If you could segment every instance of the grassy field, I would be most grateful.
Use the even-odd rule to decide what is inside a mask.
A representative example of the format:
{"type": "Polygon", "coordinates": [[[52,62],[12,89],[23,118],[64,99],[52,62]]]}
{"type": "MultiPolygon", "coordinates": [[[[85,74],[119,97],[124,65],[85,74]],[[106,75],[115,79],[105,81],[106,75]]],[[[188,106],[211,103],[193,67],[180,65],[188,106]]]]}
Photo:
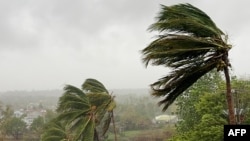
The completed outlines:
{"type": "MultiPolygon", "coordinates": [[[[174,125],[164,125],[163,127],[152,129],[138,130],[130,131],[126,131],[122,132],[117,135],[118,141],[164,141],[169,138],[175,133],[175,129],[174,125]]],[[[107,141],[114,141],[114,134],[110,133],[109,133],[107,141]]]]}

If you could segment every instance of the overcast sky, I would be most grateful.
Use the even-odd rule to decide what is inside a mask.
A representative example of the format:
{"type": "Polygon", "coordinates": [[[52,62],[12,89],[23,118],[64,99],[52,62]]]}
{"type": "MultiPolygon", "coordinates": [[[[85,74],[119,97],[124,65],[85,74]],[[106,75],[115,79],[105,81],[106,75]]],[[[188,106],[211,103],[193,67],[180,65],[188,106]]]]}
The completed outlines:
{"type": "Polygon", "coordinates": [[[208,14],[217,25],[221,29],[229,35],[230,43],[233,44],[233,49],[229,53],[230,58],[233,68],[232,73],[239,76],[249,76],[250,72],[250,67],[248,61],[250,61],[250,48],[248,43],[250,30],[250,2],[246,0],[234,1],[236,0],[191,0],[187,1],[175,0],[0,0],[0,91],[21,90],[35,90],[62,89],[65,84],[70,84],[80,87],[84,80],[88,78],[94,78],[102,82],[108,89],[123,88],[148,88],[150,84],[154,82],[159,78],[168,74],[169,70],[166,68],[155,66],[150,66],[147,68],[142,64],[140,51],[148,45],[156,33],[147,32],[147,28],[156,20],[154,18],[160,9],[160,4],[171,5],[181,3],[189,3],[199,8],[208,14]]]}

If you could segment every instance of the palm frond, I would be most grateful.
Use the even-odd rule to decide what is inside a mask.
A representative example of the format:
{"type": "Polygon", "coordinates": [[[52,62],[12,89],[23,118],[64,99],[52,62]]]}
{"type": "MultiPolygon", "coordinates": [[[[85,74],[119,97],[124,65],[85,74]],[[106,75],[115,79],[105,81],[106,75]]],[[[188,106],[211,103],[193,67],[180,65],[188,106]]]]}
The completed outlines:
{"type": "Polygon", "coordinates": [[[92,106],[97,106],[97,108],[100,106],[109,104],[111,100],[111,96],[103,93],[90,93],[86,95],[88,96],[86,97],[88,97],[90,102],[92,106]]]}
{"type": "Polygon", "coordinates": [[[65,140],[63,139],[67,140],[69,136],[70,132],[67,131],[67,127],[63,123],[56,119],[55,119],[50,122],[49,122],[45,131],[42,135],[41,137],[42,141],[46,141],[65,140]]]}
{"type": "Polygon", "coordinates": [[[75,140],[79,140],[79,139],[83,141],[93,141],[94,137],[95,122],[93,117],[87,117],[89,118],[80,119],[83,121],[79,122],[84,124],[80,124],[79,127],[78,129],[77,127],[76,133],[75,140]]]}
{"type": "Polygon", "coordinates": [[[76,122],[78,120],[85,117],[86,116],[88,116],[90,112],[90,109],[86,109],[80,110],[80,109],[78,110],[73,110],[61,113],[58,117],[58,120],[63,121],[67,124],[71,124],[76,122]]]}
{"type": "Polygon", "coordinates": [[[167,6],[161,5],[162,8],[161,11],[156,18],[157,18],[158,21],[154,24],[151,25],[149,29],[152,31],[153,30],[157,30],[161,32],[163,31],[174,32],[178,33],[178,32],[182,33],[186,33],[199,37],[212,37],[210,36],[219,37],[223,32],[219,29],[217,28],[215,24],[208,15],[199,9],[195,7],[190,4],[178,4],[180,5],[167,6]]]}
{"type": "Polygon", "coordinates": [[[65,111],[69,111],[73,109],[83,109],[90,108],[90,104],[88,103],[84,103],[83,100],[78,97],[73,95],[72,95],[69,94],[65,95],[59,99],[59,106],[57,110],[58,111],[60,112],[65,111]]]}
{"type": "Polygon", "coordinates": [[[59,99],[59,104],[57,110],[58,111],[60,112],[65,111],[69,111],[73,109],[89,109],[90,107],[89,99],[88,98],[85,93],[84,93],[79,89],[73,86],[69,85],[66,85],[64,89],[65,91],[63,95],[59,99]]]}
{"type": "Polygon", "coordinates": [[[206,57],[211,57],[211,54],[215,55],[214,58],[217,54],[216,51],[221,49],[225,47],[212,41],[211,39],[207,38],[203,39],[185,35],[178,35],[174,36],[170,35],[171,36],[167,35],[166,36],[162,36],[154,41],[148,46],[144,49],[142,51],[144,57],[143,60],[146,66],[151,62],[154,65],[163,65],[169,67],[177,67],[173,64],[179,64],[179,63],[183,64],[183,62],[197,61],[201,59],[205,60],[208,58],[206,57]]]}
{"type": "Polygon", "coordinates": [[[90,79],[86,79],[84,83],[82,85],[82,90],[86,91],[87,92],[98,93],[103,92],[108,94],[108,91],[102,83],[95,79],[89,78],[90,79]]]}
{"type": "Polygon", "coordinates": [[[156,82],[151,85],[153,92],[152,90],[152,95],[155,96],[159,97],[160,96],[165,98],[159,102],[159,105],[164,105],[163,107],[163,111],[164,111],[173,103],[176,98],[180,95],[188,88],[192,85],[201,77],[208,72],[212,70],[216,67],[216,63],[212,62],[211,62],[207,64],[206,65],[193,67],[188,70],[187,69],[183,69],[177,70],[173,72],[169,75],[160,79],[156,82]]]}

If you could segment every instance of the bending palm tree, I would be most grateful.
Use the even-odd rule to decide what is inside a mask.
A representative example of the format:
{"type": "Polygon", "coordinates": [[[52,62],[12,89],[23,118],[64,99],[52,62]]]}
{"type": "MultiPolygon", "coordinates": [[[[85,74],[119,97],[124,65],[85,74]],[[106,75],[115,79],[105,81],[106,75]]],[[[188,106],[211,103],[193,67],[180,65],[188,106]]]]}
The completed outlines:
{"type": "Polygon", "coordinates": [[[227,91],[226,95],[229,112],[229,124],[235,124],[234,109],[231,93],[231,87],[229,73],[229,69],[230,65],[228,57],[228,51],[232,48],[227,42],[227,37],[215,24],[206,13],[195,7],[189,4],[177,4],[179,5],[167,6],[162,5],[162,9],[157,18],[157,22],[151,25],[149,29],[152,31],[158,31],[163,34],[158,36],[158,38],[149,44],[146,48],[142,50],[143,60],[147,67],[150,62],[153,65],[163,65],[172,69],[172,72],[151,85],[154,96],[164,96],[164,99],[158,103],[164,105],[163,110],[165,111],[173,101],[202,76],[215,68],[219,71],[224,71],[225,77],[226,79],[227,91]]]}
{"type": "Polygon", "coordinates": [[[104,135],[108,129],[111,120],[109,118],[113,117],[106,115],[112,114],[113,110],[115,107],[115,103],[113,98],[108,92],[106,88],[98,81],[94,79],[87,79],[83,84],[81,89],[75,87],[70,85],[68,85],[64,88],[65,92],[61,98],[60,96],[59,102],[59,106],[57,110],[59,112],[59,116],[57,119],[64,122],[68,127],[73,134],[75,138],[72,140],[91,141],[99,141],[99,138],[96,127],[102,123],[103,127],[102,134],[104,135]]]}

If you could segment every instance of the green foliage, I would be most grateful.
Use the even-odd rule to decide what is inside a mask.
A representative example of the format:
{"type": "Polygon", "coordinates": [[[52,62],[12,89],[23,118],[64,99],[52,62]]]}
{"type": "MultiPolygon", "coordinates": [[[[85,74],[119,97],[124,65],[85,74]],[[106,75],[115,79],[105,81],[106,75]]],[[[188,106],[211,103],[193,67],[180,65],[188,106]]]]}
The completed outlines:
{"type": "Polygon", "coordinates": [[[225,98],[222,97],[224,96],[223,94],[211,93],[207,93],[205,92],[201,97],[199,102],[196,105],[195,103],[196,112],[197,112],[201,115],[206,115],[204,114],[210,113],[214,115],[219,115],[217,114],[221,115],[223,109],[227,109],[225,107],[225,98]]]}
{"type": "Polygon", "coordinates": [[[133,107],[130,107],[126,108],[124,112],[120,115],[120,120],[123,125],[122,125],[125,131],[126,130],[138,130],[148,128],[151,123],[151,119],[150,119],[147,117],[137,112],[135,108],[133,107]]]}
{"type": "Polygon", "coordinates": [[[11,117],[11,118],[5,120],[5,121],[2,126],[3,129],[2,129],[5,134],[8,135],[12,136],[16,139],[19,139],[21,134],[23,134],[25,132],[26,128],[26,123],[20,118],[15,117],[11,117]]]}
{"type": "Polygon", "coordinates": [[[226,121],[222,115],[223,111],[225,108],[225,97],[221,91],[223,89],[222,85],[223,81],[219,73],[213,72],[214,73],[209,73],[205,75],[195,83],[192,87],[188,89],[183,96],[178,98],[177,102],[178,108],[178,115],[181,120],[177,125],[177,131],[178,133],[171,141],[185,140],[189,141],[202,140],[209,140],[209,138],[217,138],[218,141],[222,137],[222,133],[223,125],[226,121]],[[221,133],[215,135],[217,132],[221,133]]]}
{"type": "MultiPolygon", "coordinates": [[[[123,131],[138,130],[143,130],[147,129],[152,128],[155,126],[152,122],[152,118],[153,119],[158,115],[163,114],[161,110],[155,103],[158,101],[149,96],[151,95],[146,96],[142,96],[144,95],[139,93],[136,97],[135,94],[129,94],[125,96],[121,96],[122,102],[121,101],[115,110],[116,116],[116,121],[118,122],[117,127],[119,129],[123,132],[123,131]]],[[[167,114],[171,114],[171,112],[176,112],[175,111],[173,107],[172,111],[171,111],[171,107],[164,113],[167,114]]],[[[119,98],[119,96],[117,96],[117,101],[119,98]]]]}
{"type": "MultiPolygon", "coordinates": [[[[59,131],[64,131],[65,134],[61,134],[63,139],[70,134],[71,139],[74,141],[82,140],[80,141],[88,141],[99,140],[99,136],[97,130],[100,126],[105,126],[101,128],[103,129],[102,135],[104,136],[106,132],[109,127],[110,122],[107,122],[112,118],[111,114],[116,105],[114,99],[108,92],[104,85],[98,81],[94,79],[86,79],[82,86],[82,90],[76,87],[71,85],[66,85],[64,88],[64,94],[60,97],[58,107],[57,109],[58,115],[55,120],[59,121],[60,126],[56,127],[64,127],[59,131]]],[[[51,134],[43,134],[44,138],[50,138],[51,134]]]]}
{"type": "Polygon", "coordinates": [[[242,78],[240,79],[236,77],[235,76],[232,80],[232,87],[234,99],[236,111],[236,119],[238,124],[250,124],[250,111],[249,109],[250,105],[249,100],[250,102],[250,82],[249,78],[242,78]]]}
{"type": "MultiPolygon", "coordinates": [[[[177,127],[178,131],[181,132],[187,131],[194,128],[194,125],[199,123],[201,118],[204,113],[202,108],[212,108],[210,107],[202,105],[207,101],[203,99],[200,98],[203,96],[207,93],[220,93],[223,88],[224,88],[223,81],[219,73],[218,73],[214,71],[205,75],[200,79],[190,88],[186,91],[185,91],[184,95],[180,97],[177,99],[178,113],[178,117],[184,120],[181,120],[177,127]],[[197,112],[198,109],[201,112],[197,112]],[[199,102],[203,102],[203,103],[199,103],[199,102]]],[[[207,109],[203,109],[207,111],[209,110],[207,109]]],[[[214,97],[215,99],[218,97],[214,97]]]]}
{"type": "Polygon", "coordinates": [[[189,119],[185,120],[184,118],[183,121],[177,125],[178,129],[178,133],[171,141],[185,140],[190,141],[195,141],[199,140],[206,141],[211,141],[211,140],[215,141],[219,140],[223,140],[223,125],[227,124],[227,121],[224,116],[222,116],[224,104],[226,104],[223,102],[219,100],[224,99],[224,96],[217,94],[206,93],[200,97],[202,101],[198,101],[195,105],[195,114],[199,115],[199,118],[195,119],[198,121],[186,124],[191,120],[189,119]],[[187,125],[190,125],[190,128],[187,127],[187,125]],[[215,108],[212,106],[217,105],[215,108]]]}
{"type": "Polygon", "coordinates": [[[37,133],[41,134],[43,126],[44,126],[45,122],[45,121],[44,117],[40,116],[36,117],[38,118],[35,118],[30,126],[30,130],[37,133]]]}
{"type": "Polygon", "coordinates": [[[164,6],[163,4],[161,10],[157,17],[157,21],[148,28],[152,31],[159,31],[161,34],[142,51],[143,57],[143,61],[147,66],[150,62],[153,65],[162,65],[168,67],[173,70],[170,74],[160,79],[151,85],[153,90],[152,95],[159,97],[163,97],[165,98],[158,103],[163,106],[163,112],[175,101],[175,99],[191,86],[204,75],[214,69],[221,70],[230,66],[227,56],[232,45],[227,44],[227,38],[224,34],[214,23],[208,15],[199,9],[189,4],[178,4],[171,6],[164,6]]]}
{"type": "Polygon", "coordinates": [[[46,109],[46,113],[44,117],[44,118],[45,123],[47,123],[51,121],[52,120],[57,117],[57,113],[55,111],[48,109],[46,109]]]}
{"type": "Polygon", "coordinates": [[[13,106],[7,105],[4,107],[2,107],[2,111],[1,111],[3,116],[3,120],[6,119],[8,119],[13,116],[14,112],[13,108],[11,107],[13,106]]]}
{"type": "Polygon", "coordinates": [[[86,79],[84,83],[82,85],[82,89],[86,92],[99,93],[101,92],[106,93],[108,94],[109,92],[108,91],[103,84],[98,81],[94,79],[88,78],[90,79],[86,79]]]}
{"type": "Polygon", "coordinates": [[[2,136],[9,134],[7,132],[8,129],[6,129],[10,126],[7,124],[10,124],[10,120],[13,116],[14,115],[14,111],[10,105],[3,106],[1,102],[0,104],[0,108],[2,116],[0,120],[0,128],[2,136]]]}
{"type": "MultiPolygon", "coordinates": [[[[199,140],[206,141],[212,141],[223,140],[223,125],[228,124],[228,118],[224,115],[226,108],[227,110],[226,104],[224,88],[224,82],[218,74],[219,73],[210,73],[202,78],[185,93],[185,97],[179,97],[177,101],[178,107],[179,105],[178,112],[182,120],[177,124],[177,134],[169,141],[183,141],[181,140],[190,141],[195,141],[199,140]]],[[[245,80],[234,78],[232,80],[232,86],[234,90],[238,90],[238,98],[240,102],[239,106],[245,105],[247,107],[239,107],[246,110],[243,114],[245,120],[241,122],[247,124],[246,120],[250,118],[248,114],[247,109],[249,109],[249,104],[248,106],[250,95],[248,95],[250,85],[249,80],[245,80]]],[[[237,93],[234,92],[235,96],[237,93]]]]}
{"type": "Polygon", "coordinates": [[[67,127],[63,123],[58,120],[54,120],[50,122],[45,126],[45,132],[42,134],[41,139],[43,141],[57,141],[55,140],[61,141],[65,140],[69,141],[73,141],[70,133],[67,127]]]}
{"type": "Polygon", "coordinates": [[[166,30],[170,32],[178,32],[191,33],[195,36],[200,37],[208,37],[215,36],[220,37],[220,34],[223,34],[223,32],[217,28],[213,21],[212,21],[208,15],[199,9],[189,4],[177,4],[179,5],[167,6],[161,5],[162,10],[161,11],[158,15],[157,19],[159,21],[149,27],[151,30],[166,31],[166,30]]]}

